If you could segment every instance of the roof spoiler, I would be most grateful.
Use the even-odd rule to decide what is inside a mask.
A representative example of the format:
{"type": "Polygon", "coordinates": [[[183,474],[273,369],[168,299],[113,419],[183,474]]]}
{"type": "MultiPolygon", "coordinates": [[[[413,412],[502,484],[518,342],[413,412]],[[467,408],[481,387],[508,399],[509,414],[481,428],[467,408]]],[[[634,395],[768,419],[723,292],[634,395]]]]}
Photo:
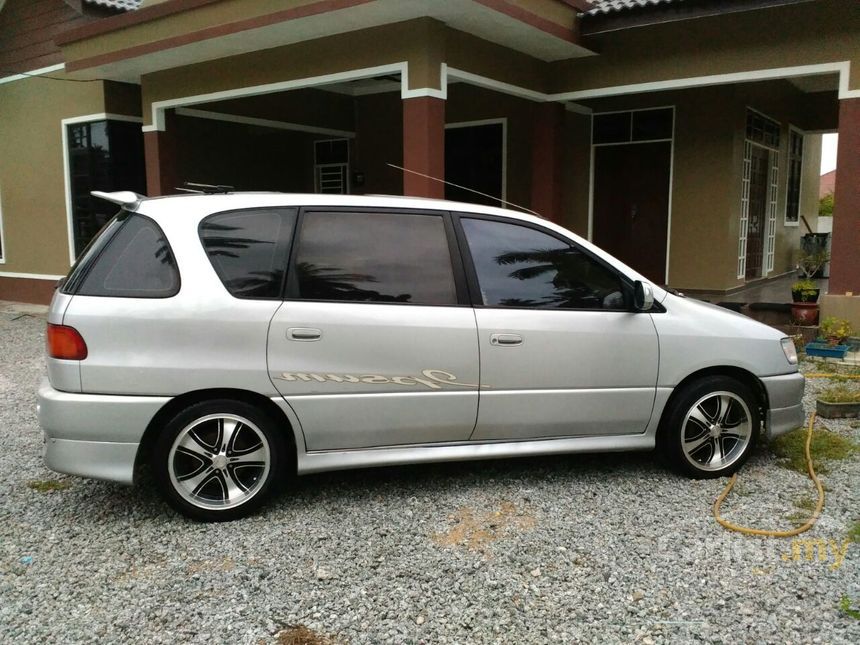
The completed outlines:
{"type": "Polygon", "coordinates": [[[132,191],[117,191],[113,192],[91,191],[90,194],[94,197],[99,198],[124,207],[130,210],[134,210],[145,197],[132,191]]]}

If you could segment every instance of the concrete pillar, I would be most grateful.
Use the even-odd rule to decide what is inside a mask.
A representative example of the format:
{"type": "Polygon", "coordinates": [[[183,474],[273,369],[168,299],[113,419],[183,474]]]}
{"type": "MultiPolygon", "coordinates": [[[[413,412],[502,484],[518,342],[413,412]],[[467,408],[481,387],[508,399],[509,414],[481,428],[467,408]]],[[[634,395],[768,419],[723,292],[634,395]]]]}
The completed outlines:
{"type": "Polygon", "coordinates": [[[444,184],[422,175],[444,180],[445,176],[444,158],[445,124],[445,100],[433,97],[403,99],[403,167],[413,172],[403,172],[403,194],[409,196],[444,198],[445,192],[444,184]]]}
{"type": "Polygon", "coordinates": [[[168,111],[165,115],[165,121],[166,127],[164,131],[152,131],[144,132],[144,146],[147,193],[150,197],[166,195],[174,193],[179,181],[177,170],[176,147],[176,127],[173,117],[172,112],[168,111]]]}
{"type": "Polygon", "coordinates": [[[856,334],[860,332],[860,98],[840,99],[836,179],[835,183],[832,252],[828,293],[822,302],[822,316],[832,315],[851,320],[856,334]]]}
{"type": "Polygon", "coordinates": [[[565,109],[561,103],[542,103],[537,106],[533,125],[532,140],[532,160],[531,209],[554,222],[559,223],[562,217],[563,178],[562,174],[563,154],[563,136],[565,109]]]}

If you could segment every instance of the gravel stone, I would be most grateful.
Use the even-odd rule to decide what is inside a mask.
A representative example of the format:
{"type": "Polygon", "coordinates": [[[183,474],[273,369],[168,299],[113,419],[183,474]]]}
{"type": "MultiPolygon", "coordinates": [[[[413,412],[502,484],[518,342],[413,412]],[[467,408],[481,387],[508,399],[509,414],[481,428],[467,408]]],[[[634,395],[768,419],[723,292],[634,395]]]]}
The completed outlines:
{"type": "MultiPolygon", "coordinates": [[[[179,517],[158,499],[147,477],[136,488],[57,475],[44,468],[34,395],[44,372],[44,316],[17,313],[0,308],[0,629],[2,642],[274,643],[279,633],[302,628],[338,643],[736,642],[777,643],[860,643],[860,622],[838,609],[843,595],[860,606],[860,544],[849,544],[838,568],[828,547],[824,558],[793,560],[791,539],[762,539],[728,532],[715,523],[710,508],[727,480],[692,481],[667,472],[651,454],[610,454],[414,466],[314,475],[301,478],[254,517],[231,523],[203,525],[179,517]],[[69,484],[49,490],[28,485],[45,479],[69,484]]],[[[737,489],[724,504],[724,516],[731,521],[769,528],[789,527],[797,498],[816,496],[806,476],[782,467],[763,442],[739,475],[737,489]]],[[[825,511],[815,528],[801,537],[842,544],[849,526],[860,518],[860,457],[830,464],[825,511]]],[[[860,441],[857,420],[820,420],[828,429],[860,441]]],[[[809,381],[805,401],[808,412],[825,381],[809,381]]]]}

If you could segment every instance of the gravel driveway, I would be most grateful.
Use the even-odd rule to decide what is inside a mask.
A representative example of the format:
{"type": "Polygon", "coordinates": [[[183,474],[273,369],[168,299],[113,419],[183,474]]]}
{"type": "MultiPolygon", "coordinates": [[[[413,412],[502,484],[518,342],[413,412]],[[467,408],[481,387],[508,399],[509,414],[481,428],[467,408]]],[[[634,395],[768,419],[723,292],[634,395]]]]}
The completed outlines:
{"type": "MultiPolygon", "coordinates": [[[[792,540],[752,538],[728,532],[715,524],[709,508],[726,481],[689,481],[664,471],[649,454],[578,456],[379,469],[304,477],[252,519],[219,525],[194,524],[168,511],[146,481],[136,489],[53,474],[41,464],[41,434],[35,417],[35,391],[43,373],[43,318],[0,313],[0,632],[0,641],[13,643],[76,642],[291,642],[301,624],[325,643],[380,642],[627,642],[860,643],[860,621],[839,610],[842,597],[860,606],[860,544],[845,545],[841,562],[828,547],[823,560],[792,559],[792,540]]],[[[766,447],[760,446],[724,507],[727,519],[767,527],[788,527],[798,499],[815,493],[805,476],[782,467],[766,447]]],[[[806,537],[823,539],[842,549],[849,526],[860,518],[860,457],[832,464],[824,480],[828,493],[824,516],[806,537]]],[[[860,431],[849,422],[825,422],[830,429],[859,439],[860,431]]]]}

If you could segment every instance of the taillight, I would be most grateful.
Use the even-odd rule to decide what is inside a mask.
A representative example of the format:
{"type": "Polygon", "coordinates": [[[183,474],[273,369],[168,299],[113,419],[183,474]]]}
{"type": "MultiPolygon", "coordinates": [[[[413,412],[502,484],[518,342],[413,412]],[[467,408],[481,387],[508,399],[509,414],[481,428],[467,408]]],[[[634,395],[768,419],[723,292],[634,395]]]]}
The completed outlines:
{"type": "Polygon", "coordinates": [[[84,360],[88,354],[87,346],[83,338],[77,330],[72,327],[48,323],[46,338],[47,353],[52,358],[67,360],[84,360]]]}

